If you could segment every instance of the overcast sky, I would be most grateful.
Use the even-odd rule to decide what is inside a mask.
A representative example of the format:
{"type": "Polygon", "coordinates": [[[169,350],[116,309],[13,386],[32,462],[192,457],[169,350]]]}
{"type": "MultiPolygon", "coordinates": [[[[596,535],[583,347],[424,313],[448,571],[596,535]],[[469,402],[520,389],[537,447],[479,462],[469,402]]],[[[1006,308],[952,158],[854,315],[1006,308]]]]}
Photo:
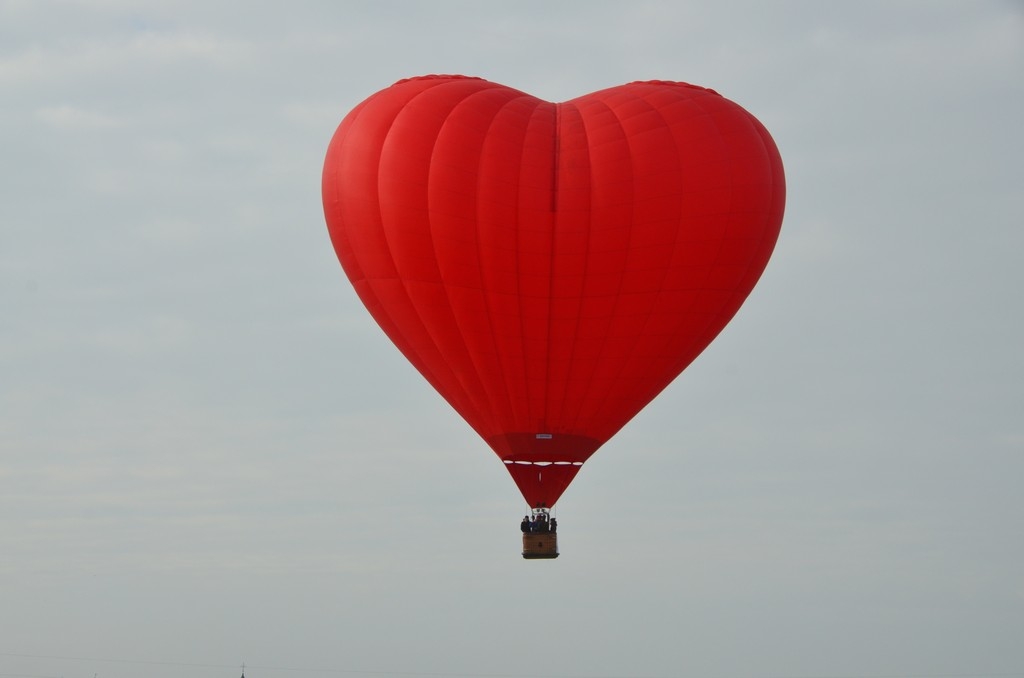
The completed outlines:
{"type": "Polygon", "coordinates": [[[301,676],[833,678],[1024,676],[1024,132],[1024,6],[1020,2],[694,3],[670,2],[218,2],[211,0],[0,1],[0,676],[215,678],[301,676]],[[323,155],[336,126],[354,104],[401,78],[429,72],[477,75],[556,101],[638,79],[681,80],[713,88],[753,112],[774,135],[787,169],[788,203],[780,241],[765,275],[731,326],[675,383],[590,460],[558,504],[561,558],[523,562],[517,522],[526,506],[501,462],[386,341],[347,283],[328,240],[319,195],[323,155]]]}

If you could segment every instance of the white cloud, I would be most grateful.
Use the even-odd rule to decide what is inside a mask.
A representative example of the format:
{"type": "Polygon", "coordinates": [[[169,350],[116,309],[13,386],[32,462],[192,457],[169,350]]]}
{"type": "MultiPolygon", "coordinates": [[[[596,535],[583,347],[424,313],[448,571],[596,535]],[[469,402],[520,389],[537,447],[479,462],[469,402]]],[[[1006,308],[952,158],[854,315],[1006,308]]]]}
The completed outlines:
{"type": "Polygon", "coordinates": [[[236,65],[243,62],[254,53],[249,44],[209,33],[148,31],[139,34],[126,43],[115,47],[112,51],[126,57],[143,59],[155,63],[168,63],[186,60],[194,60],[217,66],[236,65]]]}
{"type": "Polygon", "coordinates": [[[34,44],[18,52],[0,58],[0,83],[33,86],[52,81],[66,81],[88,77],[107,78],[114,74],[142,67],[160,67],[183,63],[198,63],[214,67],[232,67],[244,62],[255,54],[253,47],[246,42],[205,31],[161,31],[147,30],[129,35],[118,35],[110,37],[88,37],[41,46],[34,44]]]}
{"type": "Polygon", "coordinates": [[[53,127],[66,130],[113,129],[124,125],[126,121],[122,118],[102,112],[66,104],[47,106],[37,109],[36,118],[53,127]]]}

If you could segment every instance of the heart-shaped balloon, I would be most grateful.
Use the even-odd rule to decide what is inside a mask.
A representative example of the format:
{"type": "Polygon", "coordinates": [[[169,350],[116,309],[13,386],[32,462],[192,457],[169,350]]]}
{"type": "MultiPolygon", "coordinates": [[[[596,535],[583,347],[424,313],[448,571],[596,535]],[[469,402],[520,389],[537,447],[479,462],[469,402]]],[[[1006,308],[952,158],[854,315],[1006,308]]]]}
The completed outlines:
{"type": "Polygon", "coordinates": [[[504,461],[531,507],[552,507],[585,461],[693,361],[737,312],[766,266],[780,231],[785,197],[783,166],[777,148],[765,128],[746,110],[709,89],[676,82],[633,82],[555,104],[486,80],[459,76],[428,76],[401,81],[361,102],[341,123],[328,149],[323,176],[323,197],[327,226],[342,266],[370,313],[404,355],[504,461]]]}

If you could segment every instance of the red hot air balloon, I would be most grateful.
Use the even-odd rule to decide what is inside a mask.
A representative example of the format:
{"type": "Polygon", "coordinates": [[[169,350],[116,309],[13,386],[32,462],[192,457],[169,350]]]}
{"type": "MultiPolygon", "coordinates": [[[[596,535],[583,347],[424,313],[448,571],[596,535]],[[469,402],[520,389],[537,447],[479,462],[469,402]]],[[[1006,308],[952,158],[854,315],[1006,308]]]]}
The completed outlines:
{"type": "Polygon", "coordinates": [[[710,89],[677,82],[633,82],[555,104],[480,78],[439,75],[405,79],[369,97],[344,117],[327,150],[322,187],[326,222],[338,257],[357,294],[394,344],[504,462],[527,502],[543,519],[587,459],[686,368],[733,318],[763,272],[779,235],[785,202],[784,166],[767,130],[749,112],[710,89]]]}

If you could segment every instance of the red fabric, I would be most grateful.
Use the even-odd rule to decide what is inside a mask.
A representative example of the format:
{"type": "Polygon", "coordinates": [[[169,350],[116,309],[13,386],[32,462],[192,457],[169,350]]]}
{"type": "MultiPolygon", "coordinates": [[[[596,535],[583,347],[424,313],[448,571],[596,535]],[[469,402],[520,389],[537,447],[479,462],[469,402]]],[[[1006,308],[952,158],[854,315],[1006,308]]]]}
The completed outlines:
{"type": "MultiPolygon", "coordinates": [[[[341,123],[328,149],[323,176],[324,215],[341,264],[370,313],[407,358],[504,461],[583,462],[689,365],[734,316],[766,266],[781,227],[785,196],[783,168],[778,151],[764,127],[744,109],[708,89],[672,82],[635,82],[555,104],[485,80],[455,76],[432,76],[403,80],[360,103],[341,123]]],[[[553,506],[579,467],[510,465],[510,471],[530,506],[553,506]],[[557,482],[520,469],[560,469],[557,482]]]]}

